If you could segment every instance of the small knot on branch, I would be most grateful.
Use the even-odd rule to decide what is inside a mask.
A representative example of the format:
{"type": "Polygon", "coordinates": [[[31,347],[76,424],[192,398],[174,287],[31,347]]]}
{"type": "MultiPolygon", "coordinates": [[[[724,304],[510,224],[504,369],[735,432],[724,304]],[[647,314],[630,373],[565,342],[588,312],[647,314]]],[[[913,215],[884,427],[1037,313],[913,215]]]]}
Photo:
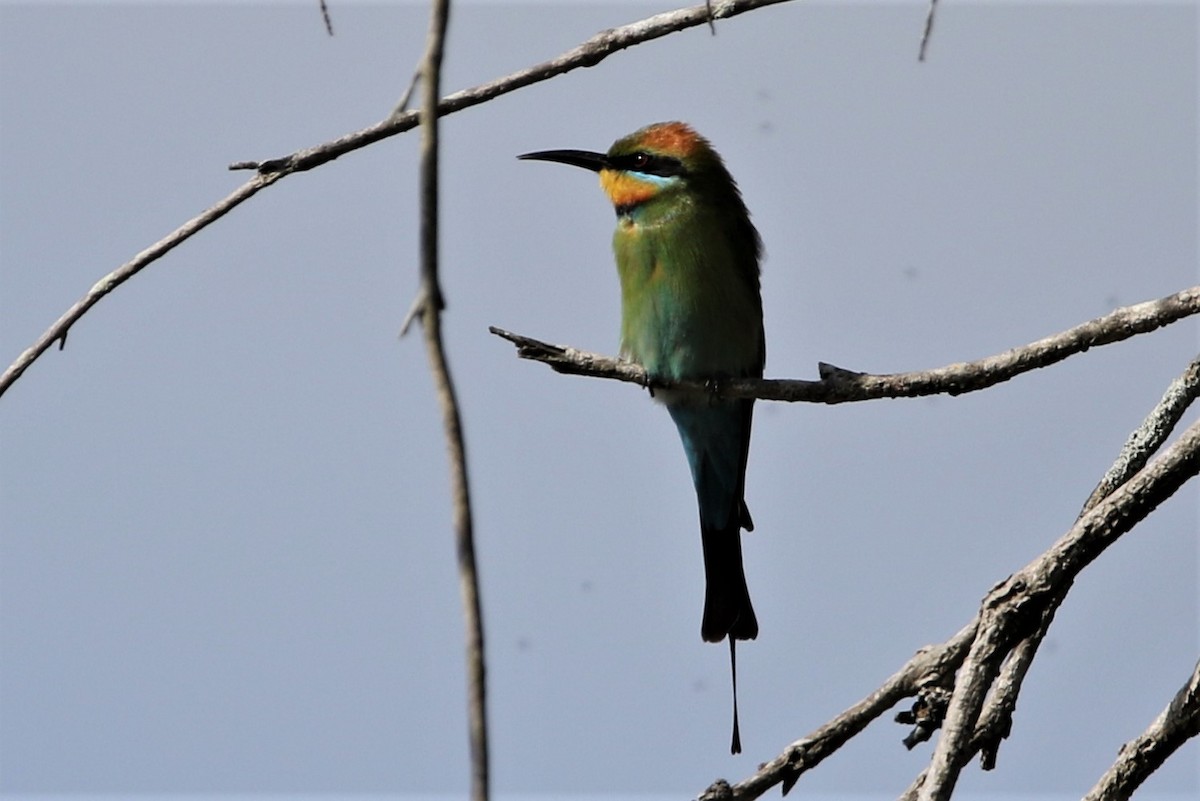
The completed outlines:
{"type": "Polygon", "coordinates": [[[830,381],[847,381],[859,379],[869,374],[843,368],[824,362],[818,362],[818,373],[821,380],[830,381]]]}
{"type": "Polygon", "coordinates": [[[697,799],[697,801],[731,801],[734,797],[732,788],[728,781],[724,779],[716,779],[697,799]]]}
{"type": "Polygon", "coordinates": [[[260,162],[250,160],[231,163],[228,167],[229,171],[250,170],[256,171],[261,175],[265,175],[289,171],[295,160],[289,156],[260,162]]]}

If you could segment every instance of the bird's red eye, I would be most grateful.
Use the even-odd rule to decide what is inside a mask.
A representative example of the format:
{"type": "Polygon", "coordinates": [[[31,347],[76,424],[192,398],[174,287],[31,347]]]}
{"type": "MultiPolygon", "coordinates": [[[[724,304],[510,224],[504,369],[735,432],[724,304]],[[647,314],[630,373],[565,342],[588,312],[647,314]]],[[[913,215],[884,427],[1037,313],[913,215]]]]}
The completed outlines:
{"type": "Polygon", "coordinates": [[[649,162],[649,158],[647,154],[643,153],[635,153],[632,159],[632,163],[635,168],[644,168],[649,162]]]}

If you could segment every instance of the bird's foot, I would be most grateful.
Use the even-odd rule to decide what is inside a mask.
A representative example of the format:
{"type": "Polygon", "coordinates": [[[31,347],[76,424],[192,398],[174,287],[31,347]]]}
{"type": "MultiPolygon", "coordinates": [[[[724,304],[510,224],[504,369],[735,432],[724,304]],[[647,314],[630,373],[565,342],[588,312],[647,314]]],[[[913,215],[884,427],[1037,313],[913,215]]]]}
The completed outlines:
{"type": "Polygon", "coordinates": [[[708,394],[710,401],[714,401],[720,398],[728,385],[729,381],[728,377],[713,377],[706,379],[703,382],[705,390],[708,394]]]}

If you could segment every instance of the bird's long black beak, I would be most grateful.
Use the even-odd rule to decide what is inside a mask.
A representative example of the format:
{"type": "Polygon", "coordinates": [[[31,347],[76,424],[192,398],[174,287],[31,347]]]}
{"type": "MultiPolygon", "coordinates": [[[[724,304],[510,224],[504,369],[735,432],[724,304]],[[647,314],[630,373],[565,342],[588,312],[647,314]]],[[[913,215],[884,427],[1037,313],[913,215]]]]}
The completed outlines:
{"type": "Polygon", "coordinates": [[[604,154],[589,151],[575,150],[552,150],[527,153],[517,156],[522,160],[538,160],[561,163],[579,167],[597,172],[610,166],[609,158],[604,154]]]}

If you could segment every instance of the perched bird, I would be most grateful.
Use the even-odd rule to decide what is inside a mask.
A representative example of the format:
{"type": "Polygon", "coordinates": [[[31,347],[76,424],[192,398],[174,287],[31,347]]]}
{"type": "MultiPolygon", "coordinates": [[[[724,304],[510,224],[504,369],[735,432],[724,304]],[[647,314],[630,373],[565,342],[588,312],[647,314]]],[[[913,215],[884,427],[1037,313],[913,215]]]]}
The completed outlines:
{"type": "MultiPolygon", "coordinates": [[[[759,273],[762,245],[735,181],[710,143],[682,121],[653,124],[616,141],[606,153],[572,150],[528,152],[518,158],[564,163],[598,172],[601,186],[615,207],[617,223],[613,244],[622,298],[621,356],[642,365],[652,380],[719,380],[763,376],[765,352],[759,273]]],[[[742,567],[741,529],[754,530],[744,498],[744,484],[751,433],[753,399],[720,399],[711,392],[658,391],[655,397],[666,405],[679,431],[697,492],[706,582],[701,634],[705,641],[716,642],[729,637],[734,701],[733,754],[741,751],[737,717],[735,640],[755,639],[759,630],[742,567]]]]}

